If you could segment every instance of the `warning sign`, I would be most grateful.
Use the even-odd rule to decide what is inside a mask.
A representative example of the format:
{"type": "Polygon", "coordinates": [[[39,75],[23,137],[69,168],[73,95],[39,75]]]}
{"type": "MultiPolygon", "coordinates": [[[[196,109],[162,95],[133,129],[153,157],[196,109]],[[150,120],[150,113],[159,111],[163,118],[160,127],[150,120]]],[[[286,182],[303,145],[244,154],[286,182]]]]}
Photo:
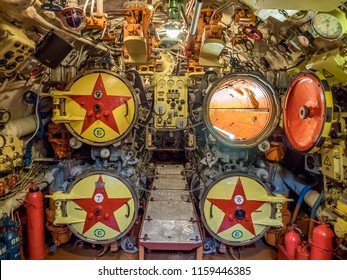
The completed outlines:
{"type": "Polygon", "coordinates": [[[330,166],[331,166],[331,162],[328,156],[326,156],[324,162],[325,165],[330,166]]]}
{"type": "Polygon", "coordinates": [[[330,72],[323,68],[322,70],[323,72],[324,77],[326,78],[330,78],[334,77],[334,75],[330,73],[330,72]]]}

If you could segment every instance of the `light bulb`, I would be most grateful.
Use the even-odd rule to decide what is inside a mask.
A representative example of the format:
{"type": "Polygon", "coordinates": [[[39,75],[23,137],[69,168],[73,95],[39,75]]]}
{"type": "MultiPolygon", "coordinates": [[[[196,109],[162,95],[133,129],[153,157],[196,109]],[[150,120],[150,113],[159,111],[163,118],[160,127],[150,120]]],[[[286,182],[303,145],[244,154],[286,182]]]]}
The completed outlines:
{"type": "Polygon", "coordinates": [[[178,29],[167,29],[166,32],[167,36],[172,39],[173,39],[177,38],[180,32],[180,30],[178,29]]]}

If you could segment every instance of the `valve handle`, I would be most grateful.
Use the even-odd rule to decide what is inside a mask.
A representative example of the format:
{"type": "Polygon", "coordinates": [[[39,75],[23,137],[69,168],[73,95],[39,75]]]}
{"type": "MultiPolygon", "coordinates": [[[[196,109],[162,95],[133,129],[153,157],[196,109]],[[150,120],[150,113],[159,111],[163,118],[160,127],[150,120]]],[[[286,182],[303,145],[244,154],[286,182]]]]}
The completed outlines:
{"type": "Polygon", "coordinates": [[[261,40],[263,39],[263,35],[260,30],[252,26],[244,26],[242,29],[243,34],[247,36],[249,38],[255,40],[261,40]]]}

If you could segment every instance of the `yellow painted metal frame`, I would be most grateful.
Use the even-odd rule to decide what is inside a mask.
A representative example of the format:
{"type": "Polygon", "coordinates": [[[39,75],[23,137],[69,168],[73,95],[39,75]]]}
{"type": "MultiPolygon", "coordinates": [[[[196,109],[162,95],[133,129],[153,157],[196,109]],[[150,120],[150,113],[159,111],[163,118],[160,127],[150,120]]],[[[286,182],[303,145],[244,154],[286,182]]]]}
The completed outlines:
{"type": "Polygon", "coordinates": [[[112,242],[119,239],[127,233],[132,227],[136,219],[139,204],[137,195],[132,184],[117,173],[104,170],[97,171],[89,171],[78,176],[68,189],[67,193],[59,192],[53,193],[55,194],[44,196],[55,200],[56,210],[54,225],[67,224],[71,231],[81,239],[91,243],[103,244],[112,242]],[[127,207],[123,206],[116,210],[113,214],[119,225],[120,232],[100,222],[96,222],[92,227],[85,232],[83,232],[84,225],[89,218],[86,211],[76,204],[76,199],[88,199],[93,200],[93,194],[96,187],[95,185],[101,175],[105,184],[105,188],[109,199],[128,197],[132,197],[127,207]],[[96,234],[101,232],[105,235],[96,234]]]}
{"type": "Polygon", "coordinates": [[[228,173],[217,178],[209,184],[202,195],[200,203],[201,215],[201,219],[207,230],[212,236],[223,243],[233,246],[242,246],[254,242],[263,236],[270,227],[278,227],[283,225],[281,212],[282,204],[289,200],[281,195],[272,196],[269,191],[259,178],[248,174],[238,173],[228,173]],[[257,210],[252,213],[248,213],[252,218],[253,226],[254,224],[255,235],[242,226],[240,222],[227,229],[221,232],[217,233],[226,214],[221,210],[214,206],[213,217],[211,217],[211,202],[207,199],[229,199],[233,196],[239,178],[241,181],[245,194],[247,200],[252,201],[265,202],[257,210]]]}
{"type": "Polygon", "coordinates": [[[131,84],[126,80],[117,75],[112,72],[104,70],[97,70],[93,71],[89,71],[73,79],[67,86],[66,91],[52,91],[51,95],[53,98],[53,114],[52,121],[56,123],[64,123],[71,134],[84,143],[91,145],[102,146],[109,145],[119,141],[126,137],[131,131],[137,120],[139,103],[138,98],[131,84]],[[115,120],[119,128],[119,134],[115,129],[110,127],[100,120],[97,120],[82,132],[83,123],[87,117],[87,111],[79,104],[72,99],[71,96],[79,97],[79,95],[84,96],[93,94],[93,88],[100,74],[101,75],[108,97],[126,96],[130,98],[127,102],[111,111],[112,116],[115,120]],[[95,133],[100,131],[100,133],[95,133]]]}

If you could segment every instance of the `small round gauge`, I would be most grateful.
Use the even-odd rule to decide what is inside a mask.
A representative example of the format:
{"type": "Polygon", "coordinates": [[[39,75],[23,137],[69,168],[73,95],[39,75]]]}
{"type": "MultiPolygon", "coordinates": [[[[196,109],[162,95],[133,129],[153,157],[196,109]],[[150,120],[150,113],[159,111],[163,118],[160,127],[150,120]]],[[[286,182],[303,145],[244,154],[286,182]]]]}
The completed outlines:
{"type": "Polygon", "coordinates": [[[6,144],[6,140],[5,136],[4,136],[0,134],[0,148],[3,148],[6,144]]]}
{"type": "Polygon", "coordinates": [[[2,114],[2,115],[0,114],[1,117],[0,122],[4,123],[5,124],[9,122],[11,117],[11,115],[9,111],[5,111],[1,112],[2,114]]]}
{"type": "Polygon", "coordinates": [[[167,87],[171,87],[170,88],[174,86],[174,80],[170,80],[172,79],[168,80],[167,85],[169,86],[167,87]]]}
{"type": "Polygon", "coordinates": [[[340,38],[346,30],[346,26],[347,20],[345,14],[340,10],[335,10],[331,12],[320,12],[316,14],[312,20],[312,26],[314,30],[318,35],[324,39],[329,40],[335,40],[340,38]]]}
{"type": "Polygon", "coordinates": [[[166,81],[164,79],[160,79],[158,82],[158,86],[160,87],[164,87],[166,85],[166,81]]]}
{"type": "Polygon", "coordinates": [[[176,82],[177,86],[177,87],[181,88],[185,85],[184,84],[183,80],[179,80],[176,82]]]}
{"type": "Polygon", "coordinates": [[[104,159],[109,158],[111,153],[109,148],[102,148],[100,151],[100,157],[104,159]]]}
{"type": "Polygon", "coordinates": [[[299,35],[297,38],[299,42],[302,46],[307,47],[310,45],[310,42],[308,38],[303,35],[299,35]]]}

